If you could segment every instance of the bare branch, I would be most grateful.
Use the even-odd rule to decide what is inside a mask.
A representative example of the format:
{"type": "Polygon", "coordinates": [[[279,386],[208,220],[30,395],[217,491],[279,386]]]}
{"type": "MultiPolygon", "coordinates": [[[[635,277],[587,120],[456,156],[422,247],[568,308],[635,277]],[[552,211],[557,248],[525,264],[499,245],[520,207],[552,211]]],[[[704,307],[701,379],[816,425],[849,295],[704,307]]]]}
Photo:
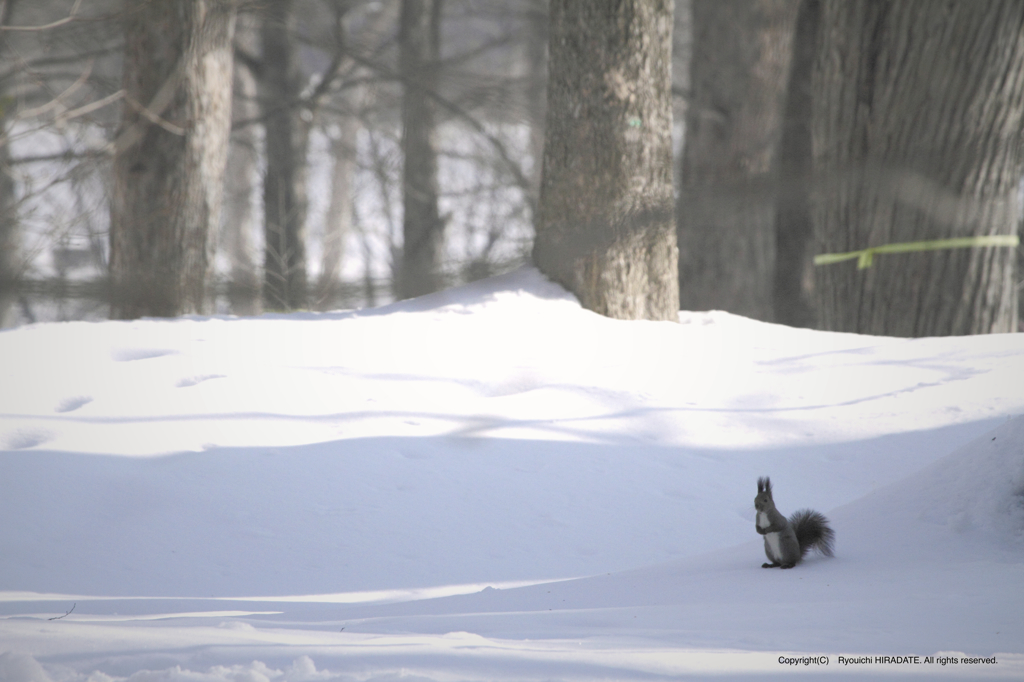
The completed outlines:
{"type": "Polygon", "coordinates": [[[462,53],[450,56],[440,60],[435,64],[435,68],[444,69],[453,69],[454,67],[462,65],[478,57],[500,49],[516,41],[520,36],[515,33],[505,33],[482,43],[481,44],[462,53]]]}
{"type": "Polygon", "coordinates": [[[101,149],[97,150],[94,149],[77,152],[67,151],[48,154],[25,156],[21,156],[11,159],[9,163],[12,166],[24,165],[36,163],[48,163],[54,161],[67,161],[88,160],[106,157],[106,153],[101,149]]]}
{"type": "MultiPolygon", "coordinates": [[[[328,66],[319,77],[319,81],[310,95],[304,99],[310,109],[319,108],[325,95],[336,85],[343,74],[349,72],[360,62],[352,57],[352,50],[344,23],[345,15],[349,8],[343,4],[334,7],[333,43],[331,60],[328,66]]],[[[371,25],[362,31],[364,40],[376,42],[394,19],[393,8],[389,11],[382,11],[371,25]]]]}
{"type": "Polygon", "coordinates": [[[163,118],[140,103],[122,90],[122,95],[127,103],[140,114],[149,121],[154,124],[175,135],[182,136],[186,133],[185,129],[170,122],[163,118]]]}
{"type": "Polygon", "coordinates": [[[71,94],[85,84],[91,73],[94,61],[90,60],[85,69],[76,81],[49,102],[32,109],[24,110],[16,113],[15,118],[17,120],[36,117],[58,107],[63,106],[63,100],[67,99],[71,94]]]}
{"type": "Polygon", "coordinates": [[[241,45],[236,41],[233,47],[235,61],[247,68],[255,77],[259,78],[263,70],[263,63],[261,59],[241,45]]]}
{"type": "Polygon", "coordinates": [[[77,603],[73,604],[73,605],[72,609],[68,610],[64,615],[50,618],[47,620],[52,621],[53,621],[65,618],[66,617],[72,613],[77,605],[77,603]]]}
{"type": "MultiPolygon", "coordinates": [[[[148,107],[142,105],[126,94],[124,96],[126,101],[142,115],[147,120],[160,126],[172,134],[183,135],[185,130],[165,120],[161,117],[163,113],[172,102],[181,78],[183,63],[183,58],[179,58],[178,62],[167,79],[150,102],[148,107]]],[[[116,139],[107,146],[110,153],[130,147],[142,139],[144,125],[137,121],[118,135],[116,139]]]]}
{"type": "MultiPolygon", "coordinates": [[[[529,194],[530,182],[520,167],[511,157],[503,142],[487,130],[483,123],[469,112],[432,89],[425,88],[418,83],[411,82],[393,69],[385,65],[354,53],[350,53],[350,57],[355,61],[374,71],[401,83],[408,88],[416,88],[422,90],[426,96],[433,100],[442,108],[467,123],[485,139],[497,153],[503,164],[512,175],[517,185],[529,194]]],[[[527,199],[532,211],[536,209],[531,199],[527,199]]]]}
{"type": "MultiPolygon", "coordinates": [[[[35,118],[52,110],[64,107],[63,100],[69,98],[71,94],[87,82],[93,68],[94,60],[89,60],[85,70],[78,79],[62,92],[47,103],[34,108],[16,112],[12,119],[17,121],[35,118]]],[[[0,147],[9,144],[14,138],[11,132],[0,135],[0,147]]],[[[22,133],[16,137],[23,137],[26,133],[22,133]]]]}
{"type": "Polygon", "coordinates": [[[57,117],[58,124],[62,124],[68,120],[89,114],[94,111],[102,108],[125,97],[125,90],[122,89],[108,96],[96,101],[73,110],[68,111],[57,117]]]}
{"type": "Polygon", "coordinates": [[[81,0],[75,0],[74,4],[68,16],[62,19],[44,25],[34,26],[22,26],[0,25],[0,31],[8,31],[37,32],[52,29],[72,22],[76,20],[78,11],[81,4],[81,0]]]}

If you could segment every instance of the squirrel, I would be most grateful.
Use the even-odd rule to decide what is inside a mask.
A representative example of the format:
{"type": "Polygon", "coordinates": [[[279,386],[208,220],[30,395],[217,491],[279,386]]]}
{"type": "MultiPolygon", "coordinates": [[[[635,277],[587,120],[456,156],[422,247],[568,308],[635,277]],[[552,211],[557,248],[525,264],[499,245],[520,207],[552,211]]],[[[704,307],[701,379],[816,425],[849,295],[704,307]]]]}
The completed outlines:
{"type": "Polygon", "coordinates": [[[755,498],[756,518],[755,526],[758,533],[764,536],[765,552],[770,562],[762,564],[762,568],[780,567],[786,569],[794,567],[807,553],[812,547],[826,556],[833,557],[833,545],[835,534],[826,517],[818,512],[806,509],[795,512],[788,521],[776,508],[773,499],[770,478],[760,477],[757,484],[758,492],[755,498]]]}

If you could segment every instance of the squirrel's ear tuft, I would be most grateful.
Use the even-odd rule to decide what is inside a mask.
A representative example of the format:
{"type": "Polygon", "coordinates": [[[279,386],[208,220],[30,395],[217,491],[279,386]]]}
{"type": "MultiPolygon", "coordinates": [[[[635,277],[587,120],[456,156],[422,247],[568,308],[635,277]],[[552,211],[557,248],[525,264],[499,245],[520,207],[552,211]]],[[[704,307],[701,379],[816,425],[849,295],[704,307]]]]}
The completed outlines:
{"type": "Polygon", "coordinates": [[[769,477],[760,477],[758,480],[758,492],[760,493],[765,492],[771,495],[771,483],[769,477]]]}

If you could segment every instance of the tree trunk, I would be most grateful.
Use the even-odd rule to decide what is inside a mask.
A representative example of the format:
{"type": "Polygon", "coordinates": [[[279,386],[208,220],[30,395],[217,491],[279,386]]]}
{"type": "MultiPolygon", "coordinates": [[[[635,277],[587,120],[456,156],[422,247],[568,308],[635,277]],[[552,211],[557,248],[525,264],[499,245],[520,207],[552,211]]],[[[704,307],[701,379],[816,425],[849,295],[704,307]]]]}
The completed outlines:
{"type": "Polygon", "coordinates": [[[441,263],[444,244],[443,224],[438,208],[437,154],[435,140],[436,106],[427,93],[437,89],[436,71],[439,54],[440,0],[402,0],[399,35],[400,68],[404,89],[402,107],[404,169],[403,174],[403,234],[402,263],[397,284],[398,298],[409,298],[442,289],[441,263]]]}
{"type": "Polygon", "coordinates": [[[543,173],[533,260],[541,271],[576,295],[584,307],[610,317],[628,319],[678,320],[677,248],[673,221],[671,67],[672,0],[627,0],[613,4],[552,0],[550,8],[549,79],[543,173]]]}
{"type": "Polygon", "coordinates": [[[265,246],[263,295],[266,308],[280,310],[300,309],[306,307],[307,287],[305,224],[307,209],[305,157],[308,144],[309,127],[303,116],[311,117],[311,112],[299,106],[301,79],[292,38],[294,18],[292,0],[275,0],[266,4],[263,10],[261,96],[265,128],[266,172],[264,180],[265,246]]]}
{"type": "Polygon", "coordinates": [[[526,38],[526,55],[528,83],[526,87],[526,109],[528,113],[530,129],[529,138],[529,149],[532,161],[530,179],[531,205],[537,206],[539,199],[544,141],[544,125],[546,113],[546,103],[548,23],[547,0],[530,0],[527,11],[529,12],[529,32],[526,38]]]}
{"type": "MultiPolygon", "coordinates": [[[[249,123],[233,132],[228,157],[225,184],[225,215],[222,243],[230,264],[229,304],[232,313],[239,315],[256,315],[261,311],[259,275],[252,242],[254,224],[253,197],[259,160],[257,127],[249,123]]],[[[249,68],[243,66],[234,70],[234,86],[233,117],[235,121],[250,122],[256,120],[259,115],[257,79],[249,68]]],[[[236,43],[251,54],[258,51],[258,34],[251,15],[240,15],[236,29],[236,43]]]]}
{"type": "Polygon", "coordinates": [[[110,265],[113,289],[112,317],[130,319],[145,315],[172,316],[206,310],[206,285],[211,266],[213,238],[220,219],[224,173],[230,129],[232,56],[231,44],[234,22],[234,3],[229,0],[162,0],[128,8],[126,16],[124,75],[125,101],[121,129],[115,144],[110,236],[111,248],[110,265]]]}
{"type": "Polygon", "coordinates": [[[764,320],[772,320],[772,281],[775,265],[775,168],[798,0],[693,0],[693,52],[691,60],[691,95],[686,117],[686,138],[682,162],[682,189],[678,211],[680,262],[679,271],[681,305],[688,309],[720,309],[764,320]]]}
{"type": "Polygon", "coordinates": [[[779,151],[778,172],[779,176],[775,231],[776,262],[774,272],[773,308],[775,322],[791,326],[817,328],[817,317],[814,295],[814,238],[810,207],[810,188],[812,184],[811,131],[812,92],[811,82],[822,0],[802,0],[797,17],[779,151]]]}
{"type": "MultiPolygon", "coordinates": [[[[0,143],[0,329],[10,326],[14,323],[14,303],[16,299],[17,285],[21,272],[18,256],[20,252],[15,186],[8,145],[0,143]]],[[[2,112],[0,112],[0,136],[9,131],[2,112]]]]}
{"type": "MultiPolygon", "coordinates": [[[[16,207],[16,197],[15,184],[10,154],[10,145],[5,141],[0,141],[0,328],[11,326],[14,322],[14,302],[16,298],[16,283],[20,275],[20,269],[18,261],[19,247],[18,218],[16,207]]],[[[5,95],[2,81],[0,81],[0,138],[10,133],[9,115],[13,113],[11,103],[5,95]]],[[[15,1],[9,0],[0,5],[0,26],[8,25],[15,1]]],[[[6,55],[6,32],[0,29],[0,58],[6,55]]]]}
{"type": "MultiPolygon", "coordinates": [[[[813,146],[816,176],[824,181],[813,205],[817,243],[821,253],[847,252],[892,243],[983,235],[1011,235],[1016,232],[1021,161],[1021,128],[1024,111],[1024,4],[1014,0],[941,4],[927,0],[857,0],[823,5],[819,50],[814,76],[813,146]]],[[[858,270],[855,261],[819,267],[816,273],[822,325],[825,329],[903,336],[952,335],[1009,331],[1016,329],[1016,297],[1013,249],[988,247],[876,256],[871,268],[858,270]]]]}
{"type": "Polygon", "coordinates": [[[357,166],[356,138],[359,128],[359,119],[352,115],[342,116],[337,130],[331,140],[330,146],[333,163],[331,178],[331,193],[324,224],[321,278],[319,284],[321,305],[331,306],[339,287],[341,269],[345,252],[345,243],[352,228],[354,195],[352,190],[357,166]]]}

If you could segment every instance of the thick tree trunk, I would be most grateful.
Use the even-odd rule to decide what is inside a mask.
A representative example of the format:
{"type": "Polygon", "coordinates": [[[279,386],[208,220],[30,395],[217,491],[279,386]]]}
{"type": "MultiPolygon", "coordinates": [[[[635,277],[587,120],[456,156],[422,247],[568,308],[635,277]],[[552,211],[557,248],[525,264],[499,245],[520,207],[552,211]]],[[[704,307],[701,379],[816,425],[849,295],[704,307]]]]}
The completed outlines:
{"type": "Polygon", "coordinates": [[[402,0],[399,40],[401,74],[404,88],[402,110],[404,168],[403,173],[403,237],[402,258],[397,285],[398,298],[408,298],[439,290],[442,286],[441,263],[444,245],[444,224],[439,214],[438,203],[437,155],[435,142],[436,106],[428,93],[437,89],[436,71],[439,54],[440,0],[402,0]]]}
{"type": "Polygon", "coordinates": [[[810,209],[810,188],[813,183],[811,137],[812,88],[811,83],[822,0],[802,0],[797,17],[778,160],[778,187],[775,232],[776,261],[774,271],[773,309],[775,322],[792,326],[817,328],[817,315],[814,296],[814,235],[810,209]]]}
{"type": "MultiPolygon", "coordinates": [[[[1019,184],[1021,176],[1021,128],[1024,111],[1024,3],[1013,0],[941,4],[927,0],[853,0],[840,3],[824,3],[814,79],[813,144],[816,175],[823,183],[814,203],[816,238],[821,253],[847,252],[892,243],[981,235],[1011,235],[1017,230],[1019,184]]],[[[816,273],[822,325],[825,329],[903,336],[946,335],[1010,331],[1016,329],[1016,297],[1013,249],[989,247],[876,256],[872,267],[858,271],[855,261],[819,267],[816,273]]]]}
{"type": "Polygon", "coordinates": [[[211,269],[213,239],[220,220],[224,174],[230,129],[232,56],[231,42],[234,23],[234,4],[229,0],[162,0],[130,6],[126,14],[124,85],[126,93],[121,130],[115,144],[111,214],[111,250],[110,265],[113,289],[112,317],[129,319],[144,315],[173,316],[206,310],[206,283],[211,269]]]}
{"type": "Polygon", "coordinates": [[[528,6],[529,18],[529,34],[526,38],[526,57],[529,82],[526,88],[526,108],[528,113],[530,127],[529,148],[532,161],[530,178],[531,204],[537,206],[539,199],[544,141],[544,127],[546,112],[547,58],[548,30],[548,0],[532,0],[528,6]]]}
{"type": "MultiPolygon", "coordinates": [[[[18,259],[19,249],[19,239],[15,184],[10,155],[10,145],[0,140],[0,328],[4,328],[13,324],[14,318],[13,312],[16,295],[16,282],[20,274],[18,259]]],[[[10,133],[10,115],[12,107],[6,106],[2,82],[0,82],[0,137],[10,133]]],[[[0,26],[8,24],[15,0],[0,3],[0,26]]],[[[0,30],[0,58],[6,54],[6,32],[0,30]]]]}
{"type": "MultiPolygon", "coordinates": [[[[18,218],[16,207],[15,185],[8,145],[0,143],[0,329],[10,326],[14,323],[14,303],[16,299],[17,283],[20,276],[18,218]]],[[[8,131],[4,116],[0,112],[0,136],[8,131]]]]}
{"type": "Polygon", "coordinates": [[[549,79],[543,174],[533,259],[540,270],[575,294],[584,307],[607,316],[624,319],[678,320],[677,250],[673,217],[671,71],[672,0],[629,0],[612,4],[552,0],[550,7],[549,79]]]}
{"type": "Polygon", "coordinates": [[[307,283],[305,224],[307,209],[306,182],[306,152],[308,145],[308,123],[301,118],[312,114],[299,106],[301,80],[292,37],[293,9],[292,0],[275,0],[263,6],[261,96],[265,128],[266,172],[264,180],[265,246],[263,298],[266,308],[280,310],[300,309],[306,307],[307,283]]]}
{"type": "Polygon", "coordinates": [[[680,262],[679,268],[681,305],[688,309],[722,309],[763,320],[773,319],[771,295],[775,261],[776,152],[778,147],[798,0],[693,0],[693,52],[691,62],[691,97],[687,111],[685,144],[682,163],[682,189],[678,211],[680,262]]]}

